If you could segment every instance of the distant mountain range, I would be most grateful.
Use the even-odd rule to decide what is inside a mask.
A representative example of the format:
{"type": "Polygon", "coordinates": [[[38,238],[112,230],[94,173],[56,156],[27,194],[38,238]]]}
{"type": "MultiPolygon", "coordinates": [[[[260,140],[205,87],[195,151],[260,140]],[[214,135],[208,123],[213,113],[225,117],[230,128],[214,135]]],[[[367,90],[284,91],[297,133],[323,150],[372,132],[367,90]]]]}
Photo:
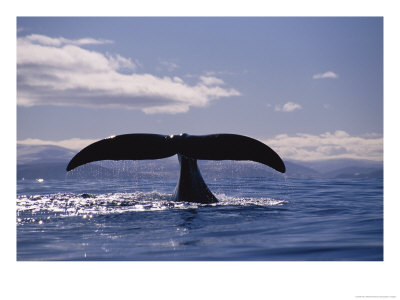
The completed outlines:
{"type": "Polygon", "coordinates": [[[17,145],[17,164],[43,163],[44,161],[48,163],[49,162],[68,162],[76,153],[76,151],[61,147],[52,145],[17,145]]]}
{"type": "MultiPolygon", "coordinates": [[[[39,178],[48,179],[83,178],[91,179],[96,178],[125,178],[130,177],[153,178],[177,178],[179,174],[179,164],[176,156],[164,159],[139,161],[108,161],[96,162],[84,165],[67,173],[66,168],[69,161],[77,152],[61,147],[50,145],[31,146],[23,145],[17,145],[17,179],[35,179],[39,178]]],[[[285,160],[286,170],[285,176],[297,178],[383,178],[383,163],[365,160],[345,159],[331,159],[333,160],[313,161],[309,162],[285,160]]],[[[228,177],[274,177],[283,175],[261,164],[252,162],[220,161],[199,161],[199,167],[205,179],[210,179],[228,177]]]]}

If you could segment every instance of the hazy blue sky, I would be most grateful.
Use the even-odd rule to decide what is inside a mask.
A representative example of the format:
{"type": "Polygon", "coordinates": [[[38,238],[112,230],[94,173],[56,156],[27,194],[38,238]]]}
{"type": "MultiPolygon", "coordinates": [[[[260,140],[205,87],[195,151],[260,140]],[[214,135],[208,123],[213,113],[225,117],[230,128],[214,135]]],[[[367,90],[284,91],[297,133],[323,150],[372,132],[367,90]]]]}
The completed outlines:
{"type": "Polygon", "coordinates": [[[116,134],[143,132],[170,134],[185,132],[192,134],[233,133],[248,135],[266,142],[285,158],[304,160],[343,157],[382,159],[383,143],[383,18],[117,18],[18,18],[17,75],[17,138],[20,143],[31,144],[51,143],[78,149],[91,141],[116,134]]]}

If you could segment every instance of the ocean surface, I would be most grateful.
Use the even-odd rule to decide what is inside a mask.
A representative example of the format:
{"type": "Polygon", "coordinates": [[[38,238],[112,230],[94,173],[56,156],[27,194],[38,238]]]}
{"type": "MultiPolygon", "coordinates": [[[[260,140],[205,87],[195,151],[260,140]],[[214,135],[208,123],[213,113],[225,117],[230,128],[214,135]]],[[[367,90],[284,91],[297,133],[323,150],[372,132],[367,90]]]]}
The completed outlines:
{"type": "Polygon", "coordinates": [[[65,180],[17,180],[16,218],[17,234],[17,261],[173,261],[177,260],[196,261],[383,261],[383,179],[296,179],[279,176],[275,178],[237,178],[206,180],[207,184],[221,202],[210,205],[174,202],[170,199],[177,179],[84,180],[70,179],[66,176],[65,180]]]}

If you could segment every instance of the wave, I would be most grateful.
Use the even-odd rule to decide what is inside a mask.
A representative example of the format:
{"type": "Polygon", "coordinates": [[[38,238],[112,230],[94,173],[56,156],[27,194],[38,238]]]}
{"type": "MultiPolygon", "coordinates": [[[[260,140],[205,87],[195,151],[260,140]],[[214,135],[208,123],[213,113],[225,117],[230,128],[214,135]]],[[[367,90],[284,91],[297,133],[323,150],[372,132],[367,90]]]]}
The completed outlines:
{"type": "Polygon", "coordinates": [[[245,198],[228,196],[224,194],[215,194],[220,202],[212,204],[205,204],[182,202],[172,201],[172,195],[170,194],[155,191],[151,192],[117,193],[93,194],[87,194],[61,193],[45,195],[34,195],[30,196],[24,195],[17,196],[17,207],[18,223],[22,223],[25,221],[32,221],[32,215],[54,214],[61,217],[74,216],[81,216],[91,218],[95,215],[118,214],[128,212],[158,211],[162,210],[185,209],[190,209],[207,206],[272,206],[283,205],[288,201],[268,198],[245,198]],[[27,214],[31,216],[21,217],[27,214]]]}

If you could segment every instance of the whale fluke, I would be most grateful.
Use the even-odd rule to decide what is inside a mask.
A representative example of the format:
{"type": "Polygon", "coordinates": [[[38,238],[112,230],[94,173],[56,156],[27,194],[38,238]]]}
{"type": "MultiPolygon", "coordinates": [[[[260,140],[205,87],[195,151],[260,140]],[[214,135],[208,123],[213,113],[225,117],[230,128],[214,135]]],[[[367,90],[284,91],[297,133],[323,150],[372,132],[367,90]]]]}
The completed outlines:
{"type": "Polygon", "coordinates": [[[258,162],[266,165],[282,173],[286,170],[283,162],[279,155],[269,147],[261,142],[252,138],[245,136],[233,134],[217,134],[197,136],[184,134],[178,135],[136,134],[123,134],[125,135],[112,136],[96,142],[88,146],[75,155],[69,163],[67,167],[67,172],[81,165],[91,162],[103,160],[138,160],[167,158],[176,154],[180,154],[191,158],[203,160],[248,160],[258,162]]]}
{"type": "Polygon", "coordinates": [[[244,160],[248,160],[264,164],[282,173],[286,171],[285,165],[279,155],[269,147],[261,142],[252,138],[245,136],[233,134],[211,134],[213,135],[195,136],[187,135],[180,146],[179,152],[183,155],[201,160],[235,160],[239,161],[244,160]]]}
{"type": "Polygon", "coordinates": [[[168,136],[153,134],[123,134],[125,135],[112,136],[96,142],[86,147],[73,157],[67,167],[67,172],[77,167],[90,162],[105,160],[133,160],[156,159],[164,158],[172,156],[176,154],[175,149],[171,145],[171,140],[168,136]]]}
{"type": "Polygon", "coordinates": [[[139,133],[114,136],[98,141],[86,147],[73,157],[67,167],[67,172],[86,163],[103,160],[134,160],[159,159],[168,157],[178,154],[181,170],[180,177],[174,193],[175,199],[182,201],[206,203],[212,203],[218,201],[208,189],[197,167],[197,160],[249,160],[264,164],[282,173],[286,171],[285,165],[277,153],[269,147],[258,140],[245,136],[233,134],[215,134],[198,136],[185,134],[175,135],[164,135],[139,133]]]}

